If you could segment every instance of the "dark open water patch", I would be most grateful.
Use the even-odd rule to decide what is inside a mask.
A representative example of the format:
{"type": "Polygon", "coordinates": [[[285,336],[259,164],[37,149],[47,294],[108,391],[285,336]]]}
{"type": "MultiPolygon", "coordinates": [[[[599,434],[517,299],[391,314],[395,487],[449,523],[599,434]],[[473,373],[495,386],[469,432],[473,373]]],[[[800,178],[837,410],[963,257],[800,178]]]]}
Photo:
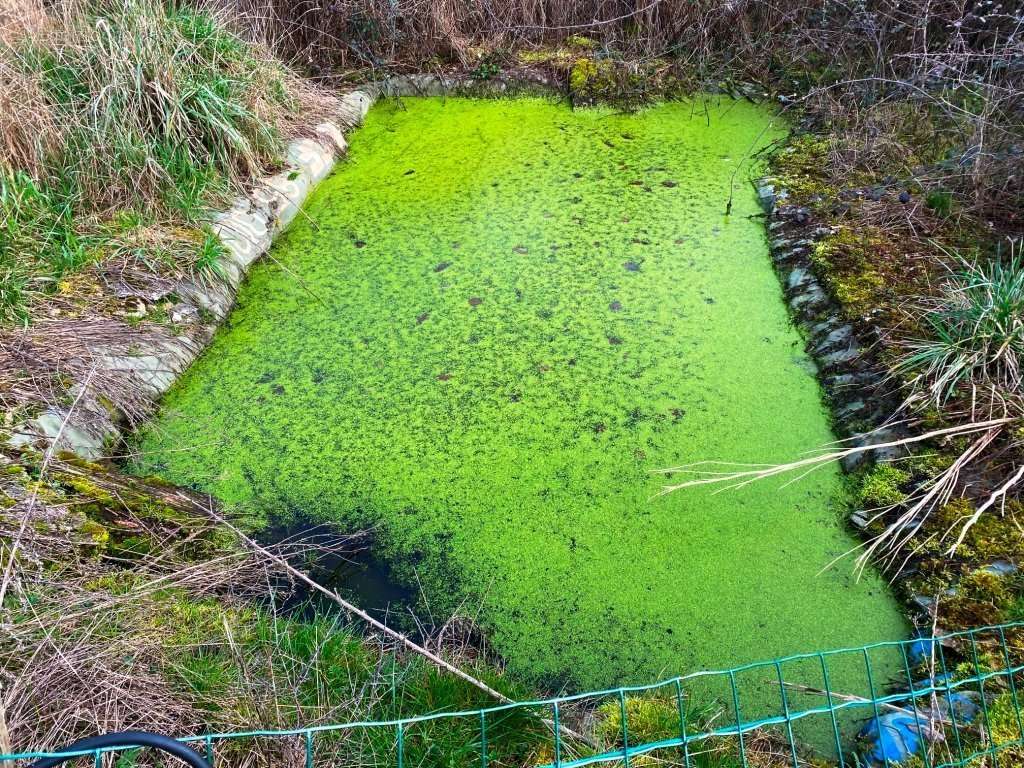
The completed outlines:
{"type": "MultiPolygon", "coordinates": [[[[352,536],[339,532],[335,526],[317,521],[294,519],[269,525],[260,533],[259,540],[265,545],[283,546],[286,552],[294,550],[286,556],[290,564],[308,575],[319,584],[349,600],[373,616],[402,631],[414,633],[420,628],[411,618],[411,611],[416,605],[416,592],[396,579],[389,564],[374,555],[372,536],[352,536]]],[[[282,577],[279,590],[288,596],[276,605],[280,611],[310,618],[327,614],[340,614],[350,618],[334,601],[302,582],[282,577]]]]}

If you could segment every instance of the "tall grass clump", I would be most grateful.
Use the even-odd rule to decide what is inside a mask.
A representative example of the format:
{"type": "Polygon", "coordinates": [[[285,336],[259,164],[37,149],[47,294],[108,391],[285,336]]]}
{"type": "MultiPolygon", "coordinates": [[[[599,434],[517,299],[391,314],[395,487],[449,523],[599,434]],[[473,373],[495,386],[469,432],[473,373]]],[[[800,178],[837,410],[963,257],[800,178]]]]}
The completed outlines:
{"type": "Polygon", "coordinates": [[[921,320],[928,330],[924,338],[907,340],[905,351],[895,369],[900,372],[913,374],[913,386],[937,406],[941,406],[965,387],[974,385],[1018,395],[1022,394],[1024,355],[1024,258],[1017,248],[1009,257],[962,263],[962,270],[949,279],[938,296],[923,308],[921,320]]]}
{"type": "Polygon", "coordinates": [[[98,223],[116,211],[134,211],[151,221],[192,221],[203,204],[223,194],[243,178],[275,162],[302,90],[296,79],[256,45],[244,42],[228,30],[224,17],[161,0],[63,0],[44,6],[36,0],[20,0],[22,6],[0,30],[0,322],[23,315],[24,293],[53,283],[68,271],[103,253],[103,238],[94,238],[98,223]]]}

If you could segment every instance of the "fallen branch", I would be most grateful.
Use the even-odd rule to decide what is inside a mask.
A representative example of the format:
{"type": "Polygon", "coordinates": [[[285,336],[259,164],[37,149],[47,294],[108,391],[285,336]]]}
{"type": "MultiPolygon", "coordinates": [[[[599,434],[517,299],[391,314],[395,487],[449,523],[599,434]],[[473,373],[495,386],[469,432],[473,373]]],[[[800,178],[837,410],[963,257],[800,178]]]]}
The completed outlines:
{"type": "Polygon", "coordinates": [[[984,512],[998,500],[1004,498],[1009,491],[1024,478],[1024,464],[1022,464],[1014,474],[999,488],[990,495],[983,504],[979,506],[976,510],[964,524],[956,541],[946,553],[951,556],[963,542],[969,530],[978,520],[984,512]]]}
{"type": "Polygon", "coordinates": [[[667,474],[686,472],[704,475],[679,484],[663,486],[657,495],[665,495],[674,491],[701,485],[729,483],[728,488],[739,488],[756,481],[802,469],[812,469],[858,453],[885,448],[899,447],[951,435],[966,435],[1007,425],[1017,420],[1012,416],[941,429],[886,442],[823,452],[794,462],[768,465],[762,464],[751,465],[718,461],[703,461],[671,468],[651,470],[656,473],[667,474]],[[753,466],[753,469],[719,472],[694,470],[701,465],[722,467],[753,466]]]}
{"type": "MultiPolygon", "coordinates": [[[[957,485],[962,470],[981,455],[1009,425],[1020,421],[1015,415],[971,422],[885,442],[832,450],[825,450],[798,461],[781,464],[744,464],[715,461],[706,461],[653,471],[666,474],[681,472],[697,474],[697,478],[676,484],[663,486],[658,496],[686,488],[702,485],[721,485],[720,490],[740,488],[753,482],[790,473],[798,473],[787,481],[787,485],[830,463],[860,452],[899,447],[944,437],[980,434],[951,465],[920,486],[911,499],[877,510],[869,523],[905,504],[906,508],[879,535],[832,560],[829,566],[858,549],[864,550],[856,559],[856,571],[860,574],[871,560],[878,560],[883,567],[889,568],[900,552],[922,528],[931,513],[948,502],[957,485]]],[[[962,525],[957,540],[946,552],[951,556],[963,542],[969,530],[984,513],[1024,479],[1024,466],[1020,466],[997,490],[992,493],[962,525]]]]}

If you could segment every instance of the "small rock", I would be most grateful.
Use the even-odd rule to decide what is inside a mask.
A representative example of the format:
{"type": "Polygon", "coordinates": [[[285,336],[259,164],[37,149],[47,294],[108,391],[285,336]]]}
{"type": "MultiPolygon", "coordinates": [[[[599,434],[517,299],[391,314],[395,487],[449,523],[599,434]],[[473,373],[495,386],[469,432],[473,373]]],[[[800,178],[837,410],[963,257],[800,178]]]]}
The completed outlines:
{"type": "Polygon", "coordinates": [[[135,318],[144,318],[147,314],[147,307],[144,301],[136,297],[133,299],[129,299],[129,301],[133,301],[133,305],[131,309],[115,312],[115,314],[122,317],[135,318]]]}
{"type": "Polygon", "coordinates": [[[851,346],[846,348],[835,351],[822,356],[820,360],[821,365],[826,368],[840,365],[851,361],[858,357],[860,353],[859,347],[851,346]]]}
{"type": "Polygon", "coordinates": [[[826,318],[810,327],[810,336],[815,339],[822,339],[837,326],[837,321],[833,318],[826,318]]]}
{"type": "Polygon", "coordinates": [[[479,297],[469,297],[468,301],[469,305],[473,307],[479,306],[482,303],[483,299],[479,297]]]}
{"type": "Polygon", "coordinates": [[[979,570],[1001,577],[1004,576],[1012,575],[1018,571],[1018,566],[1008,560],[1000,559],[992,562],[981,567],[979,570]]]}
{"type": "Polygon", "coordinates": [[[902,191],[899,196],[899,200],[902,204],[906,204],[910,202],[911,198],[910,194],[906,191],[902,191]]]}
{"type": "Polygon", "coordinates": [[[867,404],[861,400],[856,400],[844,406],[836,412],[835,417],[839,422],[845,422],[850,420],[863,412],[867,408],[867,404]]]}
{"type": "MultiPolygon", "coordinates": [[[[851,473],[867,463],[870,459],[870,451],[867,450],[854,452],[845,456],[839,461],[844,472],[851,473]]],[[[851,447],[862,447],[865,443],[862,435],[859,435],[847,443],[851,447]]]]}
{"type": "Polygon", "coordinates": [[[871,377],[865,374],[847,373],[843,373],[832,376],[825,380],[826,389],[832,390],[845,389],[851,387],[866,385],[871,383],[871,377]]]}
{"type": "Polygon", "coordinates": [[[190,304],[182,302],[174,305],[170,311],[170,318],[173,323],[178,324],[189,324],[198,322],[199,318],[199,313],[197,308],[190,304]]]}
{"type": "Polygon", "coordinates": [[[910,598],[910,602],[922,610],[930,613],[934,605],[934,598],[927,596],[914,594],[910,598]]]}
{"type": "Polygon", "coordinates": [[[641,267],[640,268],[640,264],[634,261],[626,261],[623,265],[626,270],[632,272],[639,272],[641,267]]]}
{"type": "Polygon", "coordinates": [[[791,307],[795,311],[807,314],[827,305],[827,297],[822,289],[817,284],[813,284],[803,292],[796,295],[791,301],[791,307]]]}
{"type": "Polygon", "coordinates": [[[834,330],[827,335],[815,349],[816,354],[821,354],[838,347],[849,347],[853,345],[854,339],[854,331],[851,325],[844,325],[834,330]]]}
{"type": "Polygon", "coordinates": [[[773,259],[777,264],[784,265],[792,261],[794,261],[801,255],[801,251],[798,249],[785,249],[783,250],[777,250],[773,252],[773,259]]]}
{"type": "Polygon", "coordinates": [[[796,267],[790,273],[787,279],[786,288],[791,291],[801,287],[810,279],[811,275],[807,269],[800,267],[796,267]]]}

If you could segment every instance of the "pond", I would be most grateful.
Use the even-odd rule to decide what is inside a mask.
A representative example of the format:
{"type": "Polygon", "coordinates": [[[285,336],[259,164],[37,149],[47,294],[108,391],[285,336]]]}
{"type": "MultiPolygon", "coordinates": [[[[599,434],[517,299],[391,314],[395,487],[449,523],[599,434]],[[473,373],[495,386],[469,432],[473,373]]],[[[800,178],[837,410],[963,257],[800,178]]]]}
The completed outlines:
{"type": "Polygon", "coordinates": [[[420,597],[417,610],[436,619],[457,611],[477,619],[514,674],[545,683],[587,688],[735,664],[776,655],[901,637],[906,629],[893,598],[873,573],[856,582],[848,563],[823,571],[828,562],[857,544],[841,524],[842,480],[834,466],[786,487],[766,483],[716,494],[698,489],[655,498],[663,479],[651,470],[706,459],[783,462],[834,439],[801,337],[788,320],[751,183],[755,151],[783,135],[783,124],[763,107],[712,97],[624,114],[602,109],[578,110],[544,100],[408,99],[378,104],[352,137],[349,159],[319,188],[268,258],[254,268],[235,309],[204,355],[166,397],[160,416],[140,439],[144,453],[135,470],[195,485],[260,518],[330,520],[375,532],[375,556],[420,597]]]}

